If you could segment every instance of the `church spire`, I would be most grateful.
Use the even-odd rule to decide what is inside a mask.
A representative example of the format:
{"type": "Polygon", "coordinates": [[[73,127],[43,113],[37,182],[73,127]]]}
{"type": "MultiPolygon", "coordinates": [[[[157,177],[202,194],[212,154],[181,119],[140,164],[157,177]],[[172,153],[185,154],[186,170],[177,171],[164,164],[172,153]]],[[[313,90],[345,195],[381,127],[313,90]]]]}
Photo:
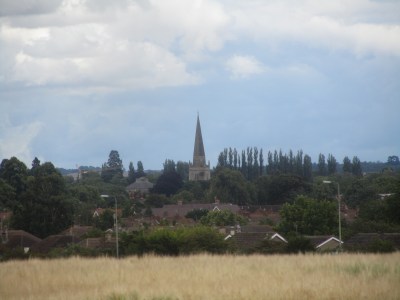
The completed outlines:
{"type": "Polygon", "coordinates": [[[195,166],[205,166],[203,165],[199,165],[195,164],[198,163],[202,162],[205,163],[205,154],[200,124],[199,115],[197,117],[196,133],[195,136],[195,140],[193,156],[193,161],[195,166]]]}
{"type": "Polygon", "coordinates": [[[209,166],[206,162],[204,147],[200,123],[199,114],[197,114],[197,120],[195,138],[194,148],[193,155],[193,163],[189,167],[189,180],[195,180],[193,181],[204,180],[210,180],[210,171],[209,166]]]}

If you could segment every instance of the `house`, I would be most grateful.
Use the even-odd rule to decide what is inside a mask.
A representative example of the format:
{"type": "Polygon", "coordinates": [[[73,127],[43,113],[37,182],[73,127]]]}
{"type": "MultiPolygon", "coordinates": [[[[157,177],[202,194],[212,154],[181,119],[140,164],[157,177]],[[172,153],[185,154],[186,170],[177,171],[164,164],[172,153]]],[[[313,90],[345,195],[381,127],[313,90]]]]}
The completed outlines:
{"type": "Polygon", "coordinates": [[[65,248],[71,244],[79,243],[80,239],[75,237],[71,235],[51,235],[37,243],[32,246],[31,251],[34,253],[44,254],[48,254],[51,250],[58,248],[65,248]]]}
{"type": "Polygon", "coordinates": [[[84,248],[98,250],[107,250],[114,249],[116,246],[116,238],[98,237],[94,237],[96,238],[87,238],[79,242],[78,245],[84,248]]]}
{"type": "Polygon", "coordinates": [[[73,236],[77,238],[80,238],[86,234],[94,228],[93,226],[86,226],[74,225],[60,233],[62,235],[68,235],[73,236]]]}
{"type": "Polygon", "coordinates": [[[285,244],[287,244],[287,240],[282,236],[278,233],[272,231],[270,226],[264,225],[253,225],[249,226],[245,226],[241,227],[239,232],[238,230],[234,231],[231,230],[224,240],[231,240],[233,245],[241,252],[250,252],[254,251],[258,248],[263,247],[263,244],[268,243],[271,248],[275,248],[280,247],[285,244]]]}
{"type": "Polygon", "coordinates": [[[142,196],[143,195],[148,194],[153,187],[153,183],[149,182],[147,178],[146,177],[142,177],[137,179],[136,180],[136,181],[126,187],[126,191],[128,192],[130,199],[134,199],[136,195],[142,196]]]}
{"type": "Polygon", "coordinates": [[[23,230],[3,230],[1,233],[1,243],[6,247],[10,249],[19,248],[23,248],[25,253],[27,253],[30,251],[31,247],[38,243],[42,241],[41,239],[23,230]]]}
{"type": "Polygon", "coordinates": [[[322,235],[320,236],[305,236],[311,243],[314,247],[316,251],[322,252],[326,252],[338,250],[341,244],[343,244],[343,241],[341,241],[337,238],[333,236],[330,236],[322,235]]]}
{"type": "Polygon", "coordinates": [[[222,203],[222,204],[217,201],[215,203],[211,203],[183,204],[182,201],[178,201],[178,204],[166,205],[160,208],[152,208],[153,216],[161,218],[172,218],[179,217],[183,218],[190,212],[194,210],[198,210],[203,209],[211,211],[217,211],[226,210],[230,211],[234,213],[238,213],[240,211],[240,207],[236,205],[232,204],[222,203]]]}

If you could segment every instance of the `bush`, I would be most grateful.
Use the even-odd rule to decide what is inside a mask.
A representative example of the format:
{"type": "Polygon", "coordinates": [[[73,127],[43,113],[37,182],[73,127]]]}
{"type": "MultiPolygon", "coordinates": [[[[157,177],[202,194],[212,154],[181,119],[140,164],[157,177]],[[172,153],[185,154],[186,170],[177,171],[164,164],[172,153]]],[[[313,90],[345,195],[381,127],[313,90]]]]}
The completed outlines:
{"type": "Polygon", "coordinates": [[[394,252],[395,250],[393,243],[389,241],[385,240],[377,239],[368,245],[367,250],[368,252],[379,253],[387,253],[394,252]]]}
{"type": "Polygon", "coordinates": [[[288,243],[286,247],[286,251],[289,253],[302,253],[311,252],[315,251],[315,250],[310,240],[304,237],[300,236],[296,236],[296,237],[289,238],[288,243]]]}
{"type": "Polygon", "coordinates": [[[130,254],[142,255],[146,253],[153,253],[159,255],[164,255],[175,256],[181,254],[190,254],[206,252],[211,253],[224,253],[227,249],[227,243],[224,241],[223,236],[213,229],[208,227],[198,226],[199,227],[187,228],[182,228],[175,230],[163,228],[148,232],[141,231],[128,234],[122,234],[120,243],[122,255],[132,255],[130,254]]]}

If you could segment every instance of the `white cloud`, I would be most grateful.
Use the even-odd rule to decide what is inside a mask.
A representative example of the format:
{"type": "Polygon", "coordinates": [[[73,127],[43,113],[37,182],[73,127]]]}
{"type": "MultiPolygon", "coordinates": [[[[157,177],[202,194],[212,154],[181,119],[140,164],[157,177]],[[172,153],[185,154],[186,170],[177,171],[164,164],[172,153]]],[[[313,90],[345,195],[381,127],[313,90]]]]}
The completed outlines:
{"type": "Polygon", "coordinates": [[[299,42],[305,45],[330,50],[343,50],[356,54],[391,55],[400,56],[400,33],[399,16],[395,17],[393,11],[400,10],[400,2],[372,2],[367,0],[324,2],[323,6],[320,1],[296,1],[295,5],[292,1],[271,1],[267,2],[250,0],[231,8],[230,14],[234,20],[236,32],[243,37],[250,37],[258,43],[276,46],[289,42],[299,42]]]}
{"type": "MultiPolygon", "coordinates": [[[[159,0],[117,1],[74,0],[52,1],[19,1],[0,0],[0,82],[8,84],[19,83],[26,86],[37,86],[56,85],[71,90],[110,90],[151,88],[197,84],[206,80],[197,75],[214,73],[204,69],[217,69],[222,61],[229,60],[226,66],[235,78],[243,78],[264,72],[266,68],[253,57],[241,56],[226,58],[226,52],[233,53],[231,48],[249,42],[261,48],[273,46],[274,51],[295,44],[330,52],[345,51],[357,56],[374,55],[400,56],[400,27],[398,13],[400,5],[397,1],[376,2],[367,0],[321,2],[317,0],[230,1],[202,0],[189,1],[179,0],[163,1],[159,0]]],[[[289,64],[300,65],[305,63],[297,59],[289,64]]]]}
{"type": "Polygon", "coordinates": [[[8,117],[3,116],[3,120],[0,124],[0,158],[9,158],[15,156],[29,166],[29,165],[32,160],[31,145],[34,140],[38,135],[44,126],[41,122],[37,121],[27,124],[23,124],[15,126],[11,125],[7,118],[8,117]]]}
{"type": "Polygon", "coordinates": [[[231,73],[231,77],[234,79],[240,79],[247,78],[250,76],[259,74],[265,72],[265,67],[255,58],[251,56],[246,56],[234,55],[227,61],[226,66],[227,70],[231,73]]]}

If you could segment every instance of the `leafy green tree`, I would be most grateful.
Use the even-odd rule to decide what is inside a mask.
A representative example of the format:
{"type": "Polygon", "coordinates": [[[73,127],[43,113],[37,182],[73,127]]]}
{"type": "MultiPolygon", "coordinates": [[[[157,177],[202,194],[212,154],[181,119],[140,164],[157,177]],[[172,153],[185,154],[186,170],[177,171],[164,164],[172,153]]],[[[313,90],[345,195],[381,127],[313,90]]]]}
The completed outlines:
{"type": "Polygon", "coordinates": [[[32,162],[32,167],[30,171],[30,174],[33,175],[34,175],[36,170],[40,165],[40,161],[36,156],[32,162]]]}
{"type": "Polygon", "coordinates": [[[387,219],[391,222],[398,224],[400,224],[400,179],[398,182],[397,188],[391,196],[387,198],[387,219]]]}
{"type": "Polygon", "coordinates": [[[16,194],[19,195],[26,189],[26,183],[28,175],[28,170],[25,164],[17,159],[16,157],[12,157],[9,159],[3,159],[0,165],[0,177],[4,180],[11,186],[15,189],[16,194]]]}
{"type": "Polygon", "coordinates": [[[153,207],[160,208],[164,206],[165,204],[169,204],[168,198],[164,195],[156,194],[151,194],[149,195],[148,195],[145,201],[145,205],[149,207],[153,207]]]}
{"type": "Polygon", "coordinates": [[[179,161],[178,161],[176,165],[176,172],[179,174],[183,181],[187,181],[188,180],[189,172],[189,164],[187,162],[179,161]]]}
{"type": "Polygon", "coordinates": [[[146,172],[145,174],[143,164],[141,161],[138,161],[137,164],[137,169],[136,178],[140,178],[146,176],[146,172]]]}
{"type": "Polygon", "coordinates": [[[250,199],[246,184],[246,181],[242,174],[238,171],[232,170],[226,168],[222,168],[212,177],[211,182],[211,192],[212,196],[219,198],[223,202],[233,203],[240,205],[244,205],[249,203],[250,199]]]}
{"type": "Polygon", "coordinates": [[[279,230],[285,233],[293,232],[297,232],[301,234],[315,235],[322,234],[330,234],[335,233],[335,229],[337,228],[337,207],[336,203],[324,200],[320,201],[303,196],[298,196],[293,204],[285,203],[280,212],[282,220],[279,225],[279,230]]]}
{"type": "Polygon", "coordinates": [[[225,252],[227,249],[227,245],[222,235],[212,228],[205,226],[195,226],[197,227],[181,229],[177,232],[178,234],[178,239],[180,240],[179,247],[179,253],[187,255],[187,254],[206,253],[220,254],[225,252]]]}
{"type": "Polygon", "coordinates": [[[321,176],[325,176],[327,172],[326,171],[326,167],[325,156],[323,154],[319,154],[318,163],[318,174],[321,176]]]}
{"type": "Polygon", "coordinates": [[[311,182],[312,180],[312,163],[311,158],[309,155],[305,155],[304,158],[303,176],[304,180],[308,182],[311,182]]]}
{"type": "Polygon", "coordinates": [[[153,190],[155,193],[164,194],[169,197],[171,195],[173,195],[177,193],[179,189],[181,189],[183,185],[183,183],[182,179],[179,174],[175,171],[169,171],[171,172],[166,172],[164,173],[158,178],[153,190]]]}
{"type": "Polygon", "coordinates": [[[136,179],[135,169],[133,163],[134,162],[130,162],[129,164],[128,173],[128,178],[127,180],[128,184],[134,183],[136,179]]]}
{"type": "Polygon", "coordinates": [[[16,205],[17,204],[16,199],[16,193],[14,188],[10,185],[3,179],[0,178],[0,210],[7,209],[13,209],[16,205]]]}
{"type": "Polygon", "coordinates": [[[344,156],[343,163],[343,172],[346,173],[352,173],[352,164],[350,159],[346,156],[345,158],[344,156]]]}
{"type": "Polygon", "coordinates": [[[387,162],[390,165],[400,165],[400,161],[398,156],[392,155],[394,156],[389,156],[387,162]]]}
{"type": "Polygon", "coordinates": [[[262,176],[256,181],[258,204],[281,204],[287,202],[292,202],[296,196],[303,193],[308,189],[308,185],[304,183],[301,177],[295,175],[288,174],[269,176],[262,176]]]}
{"type": "Polygon", "coordinates": [[[327,165],[328,171],[328,175],[332,175],[336,173],[337,166],[337,162],[335,158],[332,154],[328,154],[327,165]]]}
{"type": "Polygon", "coordinates": [[[263,151],[261,147],[259,155],[259,164],[260,166],[259,175],[262,176],[264,175],[264,162],[263,151]]]}
{"type": "Polygon", "coordinates": [[[111,150],[107,163],[103,164],[102,169],[101,175],[102,179],[106,182],[110,182],[113,178],[122,178],[123,176],[123,166],[122,161],[120,158],[118,151],[114,150],[111,150]]]}
{"type": "Polygon", "coordinates": [[[193,201],[194,200],[194,196],[192,192],[185,190],[183,190],[173,196],[173,200],[177,202],[178,201],[183,201],[184,203],[188,203],[193,201]]]}
{"type": "Polygon", "coordinates": [[[104,212],[97,217],[94,217],[94,226],[104,231],[111,228],[114,228],[115,220],[114,213],[112,210],[108,209],[107,208],[104,212]]]}
{"type": "Polygon", "coordinates": [[[362,174],[362,169],[361,162],[357,156],[354,156],[352,162],[352,171],[353,175],[357,176],[361,176],[362,174]]]}
{"type": "Polygon", "coordinates": [[[176,164],[174,160],[166,159],[163,165],[164,169],[163,170],[164,173],[172,172],[176,172],[176,164]]]}
{"type": "Polygon", "coordinates": [[[247,224],[247,220],[243,217],[232,212],[227,210],[217,210],[215,211],[210,211],[204,216],[200,219],[200,223],[204,225],[211,226],[233,226],[238,224],[243,225],[247,224]]]}
{"type": "Polygon", "coordinates": [[[310,240],[302,236],[294,236],[288,239],[288,243],[286,246],[286,251],[289,253],[302,253],[311,252],[315,251],[315,250],[310,240]]]}
{"type": "Polygon", "coordinates": [[[362,178],[353,178],[348,188],[344,192],[345,200],[346,204],[352,207],[356,207],[367,201],[373,200],[377,198],[377,192],[373,189],[372,185],[368,184],[368,181],[362,178]]]}
{"type": "Polygon", "coordinates": [[[37,168],[35,176],[28,177],[26,193],[25,191],[19,198],[20,202],[18,206],[14,208],[12,222],[14,227],[25,230],[33,234],[43,238],[51,234],[57,233],[65,229],[72,224],[73,216],[73,204],[68,198],[63,177],[54,167],[52,163],[46,162],[37,168]]]}
{"type": "Polygon", "coordinates": [[[130,255],[134,254],[138,255],[142,255],[146,253],[154,253],[160,255],[165,255],[176,256],[181,254],[185,255],[199,253],[224,253],[227,249],[227,244],[224,240],[224,236],[220,234],[215,230],[209,227],[199,226],[189,228],[181,228],[173,230],[161,228],[151,231],[143,231],[121,234],[120,249],[122,255],[130,255]]]}
{"type": "Polygon", "coordinates": [[[207,215],[209,211],[210,210],[204,209],[195,209],[189,212],[185,215],[186,218],[190,218],[194,220],[195,221],[199,221],[202,217],[207,215]]]}

